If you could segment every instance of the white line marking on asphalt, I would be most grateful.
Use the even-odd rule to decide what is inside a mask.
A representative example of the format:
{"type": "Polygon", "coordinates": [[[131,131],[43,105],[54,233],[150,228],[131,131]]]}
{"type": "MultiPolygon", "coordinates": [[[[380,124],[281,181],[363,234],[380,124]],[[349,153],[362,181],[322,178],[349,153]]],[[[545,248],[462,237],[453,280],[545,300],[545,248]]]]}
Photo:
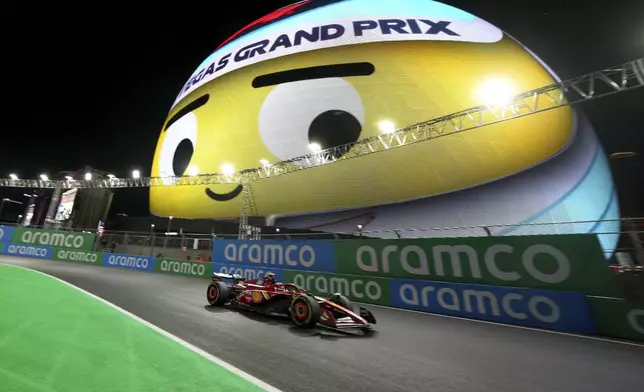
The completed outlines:
{"type": "Polygon", "coordinates": [[[87,291],[68,282],[44,272],[21,266],[10,264],[0,263],[2,265],[28,270],[48,277],[63,283],[111,307],[154,330],[164,336],[183,346],[213,363],[227,370],[245,380],[263,389],[267,392],[284,392],[228,363],[221,359],[214,356],[174,335],[147,321],[110,302],[87,291]]]}
{"type": "Polygon", "coordinates": [[[533,331],[579,338],[587,339],[619,344],[644,348],[644,344],[640,344],[632,342],[623,341],[606,338],[570,333],[558,331],[535,328],[509,324],[500,323],[482,320],[459,317],[452,316],[406,309],[394,308],[386,306],[355,302],[363,305],[391,310],[414,313],[429,316],[445,318],[463,321],[487,324],[499,326],[533,331]]]}

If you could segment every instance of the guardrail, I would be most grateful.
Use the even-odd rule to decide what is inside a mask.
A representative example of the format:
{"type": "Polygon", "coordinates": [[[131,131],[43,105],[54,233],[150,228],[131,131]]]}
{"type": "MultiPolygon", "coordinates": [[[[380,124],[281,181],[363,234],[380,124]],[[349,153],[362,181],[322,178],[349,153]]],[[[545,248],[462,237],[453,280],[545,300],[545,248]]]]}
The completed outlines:
{"type": "Polygon", "coordinates": [[[214,242],[210,262],[196,262],[159,257],[95,251],[96,235],[91,233],[0,227],[0,254],[131,270],[181,275],[208,279],[213,272],[236,273],[248,279],[262,278],[266,272],[274,272],[278,280],[293,282],[317,294],[326,295],[339,291],[355,301],[397,308],[584,334],[595,334],[644,341],[644,307],[635,289],[625,293],[628,288],[619,280],[631,272],[624,269],[612,271],[607,265],[595,235],[571,235],[447,238],[392,240],[373,239],[324,241],[278,241],[218,240],[214,242]]]}

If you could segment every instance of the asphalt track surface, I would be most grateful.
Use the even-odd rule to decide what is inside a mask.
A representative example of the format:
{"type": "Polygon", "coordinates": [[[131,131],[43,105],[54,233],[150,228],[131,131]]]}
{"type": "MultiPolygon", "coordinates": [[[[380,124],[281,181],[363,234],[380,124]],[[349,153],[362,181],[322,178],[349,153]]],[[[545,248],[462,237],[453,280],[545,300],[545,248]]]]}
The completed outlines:
{"type": "Polygon", "coordinates": [[[57,262],[7,257],[0,257],[0,262],[23,266],[44,272],[69,282],[111,302],[161,328],[284,391],[396,391],[411,390],[444,392],[449,391],[522,391],[572,391],[596,392],[640,390],[644,382],[644,348],[611,342],[434,316],[379,307],[371,308],[378,321],[376,334],[360,337],[344,336],[323,330],[303,331],[293,328],[287,320],[272,319],[223,309],[211,309],[205,306],[206,280],[57,262]]]}

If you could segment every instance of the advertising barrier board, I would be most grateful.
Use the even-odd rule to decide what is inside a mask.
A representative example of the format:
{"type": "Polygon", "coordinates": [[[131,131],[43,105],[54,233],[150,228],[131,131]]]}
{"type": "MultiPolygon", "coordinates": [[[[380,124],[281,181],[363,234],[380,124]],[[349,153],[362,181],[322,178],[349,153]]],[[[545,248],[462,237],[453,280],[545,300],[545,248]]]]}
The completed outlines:
{"type": "Polygon", "coordinates": [[[601,298],[589,297],[590,308],[597,328],[597,334],[611,337],[634,340],[644,342],[644,307],[637,306],[620,299],[601,298]]]}
{"type": "Polygon", "coordinates": [[[593,235],[554,235],[544,236],[441,238],[398,240],[335,240],[336,273],[418,280],[423,280],[519,287],[572,291],[605,296],[615,296],[619,294],[615,280],[607,267],[597,238],[593,235]]]}
{"type": "Polygon", "coordinates": [[[14,229],[12,242],[16,244],[22,244],[40,246],[47,246],[89,251],[93,250],[95,239],[95,233],[72,232],[41,229],[34,229],[19,227],[14,229]]]}
{"type": "Polygon", "coordinates": [[[17,244],[10,243],[5,245],[1,250],[2,254],[16,256],[32,258],[45,259],[51,259],[53,254],[54,249],[52,247],[38,246],[31,246],[27,245],[17,244]]]}
{"type": "Polygon", "coordinates": [[[334,241],[217,241],[212,259],[224,262],[203,263],[121,254],[92,252],[93,238],[92,234],[0,227],[0,254],[188,276],[209,279],[213,272],[237,274],[246,279],[262,278],[269,271],[275,273],[277,281],[292,282],[316,294],[325,296],[339,292],[355,301],[424,312],[577,333],[601,335],[644,342],[644,307],[616,298],[589,296],[574,290],[583,289],[590,293],[615,293],[616,287],[613,277],[597,249],[598,244],[594,236],[558,236],[399,240],[369,240],[335,241],[337,247],[333,253],[334,241]],[[71,244],[72,248],[34,245],[29,244],[71,244]],[[554,290],[511,287],[515,284],[549,288],[554,290]],[[487,285],[455,283],[445,280],[483,282],[487,285]],[[312,269],[336,269],[349,273],[331,273],[312,269]],[[6,242],[10,235],[21,243],[6,242]],[[413,277],[417,279],[402,279],[398,276],[413,277]]]}
{"type": "Polygon", "coordinates": [[[398,308],[483,320],[501,323],[586,334],[593,334],[595,329],[586,296],[582,293],[477,285],[447,283],[443,282],[415,281],[392,279],[391,284],[392,299],[391,306],[398,308]]]}
{"type": "Polygon", "coordinates": [[[284,274],[284,281],[294,283],[301,287],[306,289],[317,295],[324,296],[328,296],[335,293],[340,293],[355,301],[386,306],[390,306],[390,290],[389,279],[384,278],[357,276],[343,275],[302,271],[286,270],[284,274]]]}
{"type": "Polygon", "coordinates": [[[156,259],[152,257],[130,255],[109,253],[103,253],[101,265],[108,267],[122,268],[135,270],[154,271],[154,266],[156,259]]]}
{"type": "Polygon", "coordinates": [[[11,242],[13,238],[14,232],[14,228],[9,226],[4,226],[0,225],[0,243],[6,242],[7,243],[11,242]]]}
{"type": "Polygon", "coordinates": [[[215,240],[213,246],[212,261],[223,264],[256,267],[330,272],[334,272],[335,267],[334,256],[334,241],[266,241],[244,240],[215,240]]]}
{"type": "Polygon", "coordinates": [[[247,280],[260,278],[264,277],[267,272],[274,272],[276,281],[286,281],[284,275],[284,269],[276,269],[259,267],[249,266],[248,267],[212,262],[213,273],[236,274],[247,280]]]}
{"type": "Polygon", "coordinates": [[[197,262],[185,261],[162,258],[155,261],[154,266],[154,270],[155,272],[186,276],[210,279],[212,275],[212,269],[213,267],[211,263],[197,262]]]}
{"type": "Polygon", "coordinates": [[[417,281],[302,271],[285,270],[284,281],[294,283],[318,295],[327,296],[334,293],[340,293],[355,301],[431,313],[490,321],[494,322],[578,333],[593,334],[595,329],[586,296],[582,293],[519,288],[447,283],[443,282],[417,281]]]}
{"type": "Polygon", "coordinates": [[[81,250],[77,250],[62,248],[55,248],[53,254],[52,260],[59,261],[79,263],[97,265],[101,265],[103,254],[100,252],[90,252],[81,250]]]}

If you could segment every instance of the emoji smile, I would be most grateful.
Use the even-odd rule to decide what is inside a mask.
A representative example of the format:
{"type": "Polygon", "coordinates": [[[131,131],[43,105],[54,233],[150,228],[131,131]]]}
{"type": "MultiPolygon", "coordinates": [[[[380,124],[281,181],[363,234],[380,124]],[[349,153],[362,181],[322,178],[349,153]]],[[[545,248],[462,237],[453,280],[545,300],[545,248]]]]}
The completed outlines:
{"type": "Polygon", "coordinates": [[[239,185],[229,193],[221,194],[217,193],[208,188],[206,188],[206,193],[208,197],[216,201],[224,202],[225,201],[229,201],[237,197],[242,191],[243,187],[242,185],[239,185]]]}

